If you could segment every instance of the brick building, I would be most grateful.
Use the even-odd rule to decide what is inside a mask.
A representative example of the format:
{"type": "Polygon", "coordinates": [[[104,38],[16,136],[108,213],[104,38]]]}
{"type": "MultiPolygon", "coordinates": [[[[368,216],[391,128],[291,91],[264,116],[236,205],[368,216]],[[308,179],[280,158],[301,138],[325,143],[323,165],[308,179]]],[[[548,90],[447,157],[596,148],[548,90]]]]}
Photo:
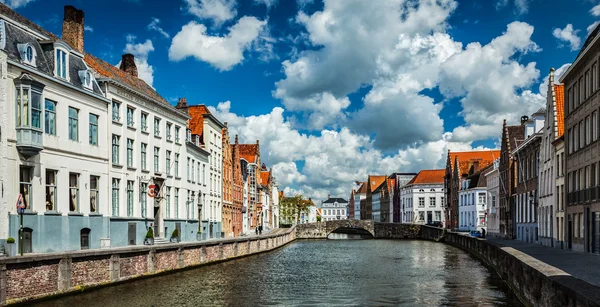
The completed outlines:
{"type": "Polygon", "coordinates": [[[516,182],[516,171],[513,156],[513,152],[517,145],[517,140],[522,139],[524,133],[524,125],[508,126],[504,120],[501,137],[501,146],[499,168],[499,181],[499,232],[498,236],[509,239],[516,239],[516,231],[514,219],[515,217],[515,204],[513,198],[515,192],[516,182]]]}
{"type": "Polygon", "coordinates": [[[258,139],[256,144],[239,144],[239,150],[240,158],[244,161],[243,164],[246,164],[247,172],[247,180],[248,188],[247,186],[248,208],[248,227],[251,232],[259,225],[259,218],[262,213],[262,202],[259,187],[261,181],[260,172],[261,161],[260,160],[260,147],[258,139]]]}
{"type": "Polygon", "coordinates": [[[222,188],[223,192],[222,197],[223,207],[222,211],[223,221],[223,231],[226,237],[230,237],[234,236],[234,226],[233,228],[234,220],[233,193],[233,162],[232,153],[227,124],[225,121],[222,131],[222,163],[223,167],[222,172],[222,188]]]}
{"type": "Polygon", "coordinates": [[[233,193],[232,198],[233,206],[233,231],[235,236],[239,236],[243,231],[243,211],[246,211],[243,207],[243,188],[244,184],[243,179],[243,173],[241,167],[238,136],[237,134],[235,137],[235,143],[231,145],[232,171],[232,187],[233,193]]]}

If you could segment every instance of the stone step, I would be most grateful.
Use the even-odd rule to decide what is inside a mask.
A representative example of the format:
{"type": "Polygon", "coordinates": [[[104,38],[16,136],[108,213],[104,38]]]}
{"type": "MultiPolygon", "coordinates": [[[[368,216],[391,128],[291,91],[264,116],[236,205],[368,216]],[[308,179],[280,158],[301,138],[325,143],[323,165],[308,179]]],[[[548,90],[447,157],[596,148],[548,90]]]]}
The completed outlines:
{"type": "Polygon", "coordinates": [[[169,244],[170,242],[171,241],[163,238],[155,238],[154,241],[154,245],[169,244]]]}

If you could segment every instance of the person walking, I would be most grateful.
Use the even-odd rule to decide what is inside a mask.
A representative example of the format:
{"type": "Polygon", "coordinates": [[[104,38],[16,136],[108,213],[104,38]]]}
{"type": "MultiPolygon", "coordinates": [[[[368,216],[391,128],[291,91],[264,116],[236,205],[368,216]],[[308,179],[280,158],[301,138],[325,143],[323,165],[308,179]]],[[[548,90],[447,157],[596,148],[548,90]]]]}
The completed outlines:
{"type": "Polygon", "coordinates": [[[482,238],[485,238],[486,234],[486,230],[483,228],[482,229],[482,238]]]}

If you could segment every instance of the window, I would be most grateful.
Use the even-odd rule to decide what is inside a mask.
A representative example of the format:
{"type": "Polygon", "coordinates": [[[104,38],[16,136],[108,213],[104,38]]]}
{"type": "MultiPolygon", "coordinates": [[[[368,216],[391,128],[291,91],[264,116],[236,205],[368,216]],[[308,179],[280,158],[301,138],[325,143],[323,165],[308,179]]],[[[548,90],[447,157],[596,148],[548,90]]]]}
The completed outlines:
{"type": "Polygon", "coordinates": [[[131,139],[127,139],[127,167],[132,168],[134,167],[133,154],[134,141],[131,139]]]}
{"type": "Polygon", "coordinates": [[[574,82],[573,88],[574,94],[574,98],[573,109],[570,111],[572,111],[577,108],[577,107],[579,104],[579,94],[578,85],[580,85],[576,82],[574,82]]]}
{"type": "Polygon", "coordinates": [[[421,208],[425,207],[425,198],[423,197],[419,197],[419,207],[421,208]]]}
{"type": "Polygon", "coordinates": [[[131,217],[133,215],[134,191],[134,181],[127,180],[127,216],[131,217]]]}
{"type": "Polygon", "coordinates": [[[157,174],[159,171],[159,149],[158,147],[154,147],[154,170],[157,174]]]}
{"type": "Polygon", "coordinates": [[[98,207],[99,201],[99,182],[100,178],[97,176],[92,176],[94,175],[90,176],[90,212],[96,212],[98,207]]]}
{"type": "Polygon", "coordinates": [[[579,127],[579,149],[583,148],[585,145],[585,134],[584,120],[581,120],[578,127],[579,127]]]}
{"type": "Polygon", "coordinates": [[[578,103],[579,105],[583,103],[585,99],[585,89],[583,75],[579,80],[579,99],[578,103]]]}
{"type": "Polygon", "coordinates": [[[24,44],[18,44],[17,47],[22,61],[27,64],[32,66],[36,66],[35,64],[36,56],[36,52],[34,48],[28,43],[24,44]]]}
{"type": "Polygon", "coordinates": [[[32,169],[28,167],[20,166],[20,193],[22,197],[23,203],[26,209],[30,210],[31,201],[32,201],[31,181],[32,177],[31,175],[32,169]]]}
{"type": "Polygon", "coordinates": [[[92,84],[93,77],[89,70],[85,69],[87,70],[81,70],[78,72],[82,86],[87,89],[92,90],[93,90],[93,82],[92,84]]]}
{"type": "Polygon", "coordinates": [[[591,92],[590,79],[590,75],[589,70],[585,72],[585,97],[586,99],[590,96],[591,92]]]}
{"type": "Polygon", "coordinates": [[[112,180],[112,215],[115,216],[119,216],[119,193],[120,193],[119,189],[120,183],[120,179],[114,178],[112,180]]]}
{"type": "Polygon", "coordinates": [[[429,200],[430,207],[435,207],[436,205],[436,198],[434,197],[430,197],[429,200]]]}
{"type": "Polygon", "coordinates": [[[598,124],[597,111],[594,111],[592,114],[591,131],[592,129],[592,141],[596,141],[598,138],[598,124]]]}
{"type": "Polygon", "coordinates": [[[134,127],[134,116],[135,110],[133,108],[129,107],[127,107],[127,123],[128,127],[134,127]]]}
{"type": "Polygon", "coordinates": [[[171,188],[167,186],[165,187],[166,189],[166,217],[168,218],[170,217],[171,207],[170,196],[170,192],[171,188]]]}
{"type": "Polygon", "coordinates": [[[174,218],[178,218],[179,214],[178,216],[179,199],[179,188],[175,188],[174,203],[174,210],[175,208],[174,218]]]}
{"type": "Polygon", "coordinates": [[[56,56],[55,60],[56,72],[56,76],[65,79],[67,78],[67,58],[66,53],[64,50],[60,49],[56,49],[56,56]]]}
{"type": "Polygon", "coordinates": [[[597,66],[597,65],[595,62],[592,66],[592,92],[596,92],[598,89],[597,66]]]}
{"type": "Polygon", "coordinates": [[[187,161],[187,180],[190,181],[191,181],[191,169],[190,165],[191,161],[191,158],[188,158],[187,161]]]}
{"type": "Polygon", "coordinates": [[[98,115],[97,115],[90,113],[89,116],[89,141],[90,145],[92,145],[97,146],[98,144],[98,115]]]}
{"type": "Polygon", "coordinates": [[[20,85],[16,85],[16,109],[17,113],[16,118],[16,126],[19,127],[26,126],[41,129],[41,96],[42,87],[33,88],[29,86],[20,85]]]}
{"type": "Polygon", "coordinates": [[[179,154],[176,153],[175,156],[175,166],[174,164],[175,172],[175,177],[179,177],[179,154]]]}
{"type": "Polygon", "coordinates": [[[576,123],[573,128],[573,136],[574,144],[573,152],[577,151],[579,148],[579,131],[578,126],[576,123]]]}
{"type": "Polygon", "coordinates": [[[175,126],[175,142],[178,143],[180,142],[180,128],[179,126],[175,126]]]}
{"type": "Polygon", "coordinates": [[[79,174],[74,173],[70,173],[69,176],[69,184],[70,198],[69,209],[71,212],[75,212],[79,211],[79,174]]]}
{"type": "Polygon", "coordinates": [[[45,132],[48,134],[52,135],[56,135],[56,102],[49,100],[45,99],[45,132]]]}
{"type": "Polygon", "coordinates": [[[119,165],[119,158],[120,136],[112,134],[112,163],[116,165],[119,165]]]}
{"type": "Polygon", "coordinates": [[[147,132],[147,120],[148,114],[143,112],[141,112],[141,129],[143,132],[147,132]]]}
{"type": "Polygon", "coordinates": [[[166,169],[166,173],[169,177],[170,173],[171,156],[171,151],[166,150],[166,163],[165,165],[166,169]]]}
{"type": "Polygon", "coordinates": [[[142,170],[147,170],[146,158],[147,144],[143,143],[141,143],[141,166],[142,170]]]}
{"type": "Polygon", "coordinates": [[[141,183],[140,194],[141,211],[141,215],[142,217],[146,217],[147,197],[148,184],[146,183],[141,183]]]}
{"type": "Polygon", "coordinates": [[[591,141],[591,129],[590,124],[591,124],[589,115],[585,119],[585,139],[586,145],[589,145],[591,141]]]}
{"type": "Polygon", "coordinates": [[[203,164],[202,167],[202,180],[204,183],[205,186],[206,177],[205,174],[206,167],[206,164],[203,164]]]}
{"type": "Polygon", "coordinates": [[[113,101],[112,104],[112,120],[118,122],[120,122],[120,103],[116,101],[113,101]]]}
{"type": "Polygon", "coordinates": [[[56,210],[56,202],[57,198],[56,189],[56,182],[57,172],[54,170],[48,170],[47,168],[46,173],[46,210],[48,211],[52,211],[56,210]]]}
{"type": "Polygon", "coordinates": [[[154,117],[154,135],[156,136],[160,136],[160,118],[154,117]]]}
{"type": "Polygon", "coordinates": [[[172,137],[171,132],[172,125],[171,123],[167,123],[166,126],[166,137],[168,141],[170,141],[172,137]]]}
{"type": "Polygon", "coordinates": [[[198,162],[197,165],[197,181],[199,185],[201,182],[200,166],[200,162],[198,162]]]}
{"type": "Polygon", "coordinates": [[[78,110],[74,108],[70,107],[69,108],[69,120],[68,118],[69,124],[69,139],[74,141],[78,141],[78,110]]]}
{"type": "Polygon", "coordinates": [[[191,162],[191,181],[194,182],[195,182],[195,175],[194,170],[195,160],[192,159],[191,162]]]}

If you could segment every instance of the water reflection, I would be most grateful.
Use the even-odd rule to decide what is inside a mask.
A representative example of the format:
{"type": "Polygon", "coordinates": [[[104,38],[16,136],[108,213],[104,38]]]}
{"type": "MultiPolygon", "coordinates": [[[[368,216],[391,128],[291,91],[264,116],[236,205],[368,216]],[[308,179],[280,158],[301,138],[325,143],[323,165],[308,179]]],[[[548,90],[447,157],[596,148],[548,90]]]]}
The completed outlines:
{"type": "Polygon", "coordinates": [[[96,306],[107,307],[130,306],[341,306],[522,306],[502,281],[479,262],[461,250],[444,244],[425,241],[359,240],[312,240],[308,241],[298,241],[272,252],[173,274],[118,285],[42,303],[35,306],[96,306]]]}
{"type": "Polygon", "coordinates": [[[374,238],[370,235],[360,234],[355,234],[337,233],[332,233],[328,235],[327,239],[336,240],[347,240],[366,239],[372,239],[374,238]]]}

